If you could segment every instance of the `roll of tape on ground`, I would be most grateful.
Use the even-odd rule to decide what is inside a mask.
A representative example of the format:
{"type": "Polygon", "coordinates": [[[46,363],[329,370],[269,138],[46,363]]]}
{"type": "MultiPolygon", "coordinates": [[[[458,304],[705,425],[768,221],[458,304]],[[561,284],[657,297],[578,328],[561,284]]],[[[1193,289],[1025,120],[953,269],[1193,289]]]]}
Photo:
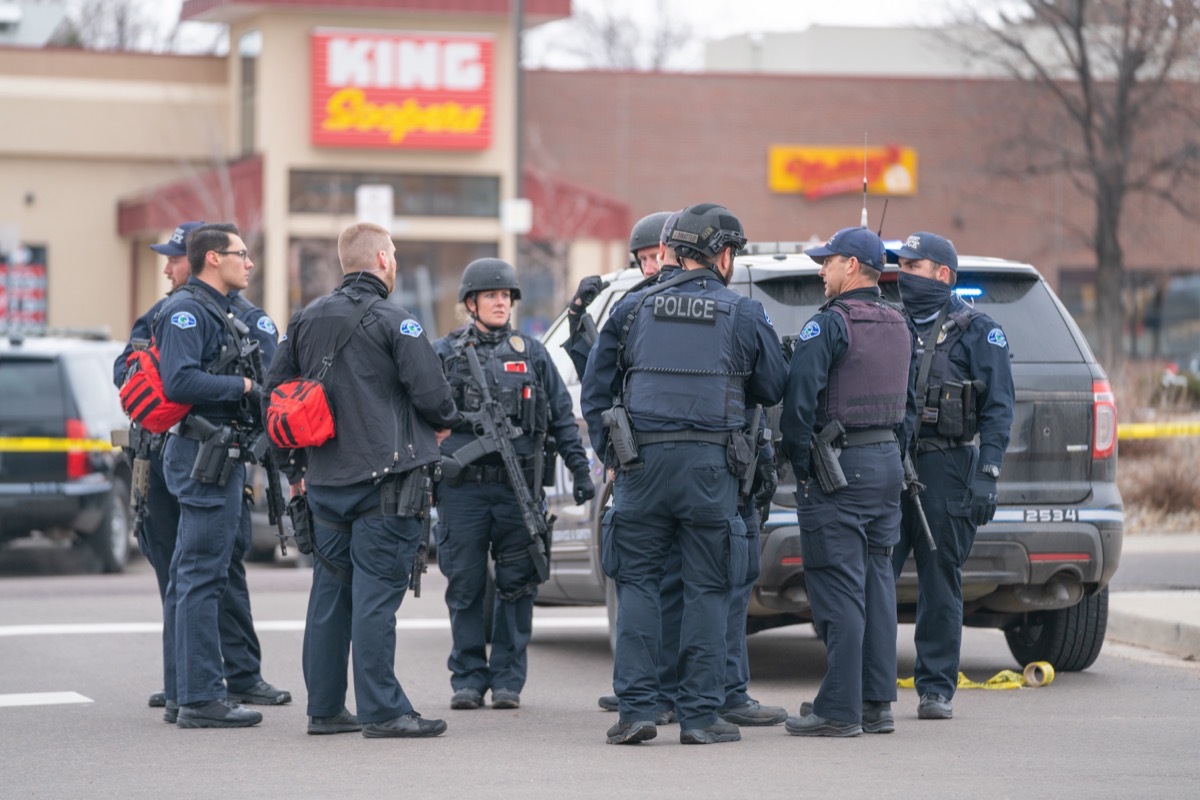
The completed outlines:
{"type": "Polygon", "coordinates": [[[1025,666],[1023,673],[1023,677],[1027,686],[1034,687],[1039,687],[1048,685],[1054,681],[1055,673],[1053,666],[1049,663],[1044,661],[1038,661],[1032,662],[1025,666]]]}

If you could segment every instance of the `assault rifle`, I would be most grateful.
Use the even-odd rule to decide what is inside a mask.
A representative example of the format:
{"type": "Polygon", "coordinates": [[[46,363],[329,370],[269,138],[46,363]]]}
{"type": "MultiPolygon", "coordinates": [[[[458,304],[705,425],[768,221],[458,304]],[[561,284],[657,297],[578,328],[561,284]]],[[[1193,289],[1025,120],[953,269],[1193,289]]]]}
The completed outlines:
{"type": "Polygon", "coordinates": [[[424,499],[424,507],[422,523],[422,533],[410,575],[410,584],[414,597],[419,598],[421,594],[422,575],[428,570],[428,555],[432,524],[433,496],[433,485],[440,477],[439,469],[435,463],[432,467],[421,467],[422,476],[421,487],[424,499]]]}
{"type": "MultiPolygon", "coordinates": [[[[276,527],[282,555],[287,556],[287,536],[282,519],[288,514],[287,507],[288,501],[285,497],[281,486],[279,469],[265,433],[265,428],[261,405],[251,402],[244,394],[241,403],[244,412],[258,430],[257,441],[261,442],[261,446],[248,448],[257,461],[267,472],[267,487],[266,498],[269,522],[276,527]]],[[[242,351],[243,363],[248,363],[253,373],[250,378],[262,387],[266,379],[266,371],[263,363],[261,350],[257,341],[243,337],[245,344],[242,351]]],[[[232,321],[245,328],[244,323],[234,318],[232,321]]]]}
{"type": "Polygon", "coordinates": [[[479,411],[466,413],[474,428],[477,439],[443,459],[442,466],[443,477],[448,480],[456,479],[463,468],[484,455],[499,453],[531,540],[527,547],[537,573],[539,583],[547,581],[550,575],[548,557],[554,517],[547,517],[540,504],[533,496],[513,444],[513,439],[521,435],[521,429],[512,424],[501,403],[492,396],[473,343],[468,342],[465,351],[471,375],[481,394],[481,406],[479,411]]]}
{"type": "Polygon", "coordinates": [[[908,491],[918,517],[925,540],[931,552],[936,552],[937,548],[919,495],[926,487],[919,481],[919,477],[916,471],[915,466],[910,454],[906,450],[903,457],[904,486],[908,491]]]}

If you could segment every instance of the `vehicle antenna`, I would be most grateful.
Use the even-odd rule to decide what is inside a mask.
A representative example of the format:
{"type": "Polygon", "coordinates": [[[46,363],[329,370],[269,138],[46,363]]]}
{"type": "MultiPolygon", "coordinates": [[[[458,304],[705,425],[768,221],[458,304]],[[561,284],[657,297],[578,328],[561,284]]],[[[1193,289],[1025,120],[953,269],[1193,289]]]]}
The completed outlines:
{"type": "Polygon", "coordinates": [[[882,232],[884,220],[886,216],[886,211],[888,204],[889,198],[885,198],[884,205],[881,212],[880,225],[877,234],[882,240],[882,232]]]}
{"type": "Polygon", "coordinates": [[[869,227],[868,222],[867,197],[868,184],[867,171],[867,134],[864,132],[863,167],[863,182],[862,186],[863,202],[861,216],[860,226],[864,228],[869,227]]]}

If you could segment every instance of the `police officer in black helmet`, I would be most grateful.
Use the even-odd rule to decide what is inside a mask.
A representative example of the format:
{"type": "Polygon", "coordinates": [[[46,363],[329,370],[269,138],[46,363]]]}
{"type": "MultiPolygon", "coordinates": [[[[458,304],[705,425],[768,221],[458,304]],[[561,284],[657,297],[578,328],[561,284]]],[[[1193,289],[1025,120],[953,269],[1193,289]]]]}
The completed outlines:
{"type": "Polygon", "coordinates": [[[616,472],[613,509],[603,540],[603,569],[616,582],[620,605],[614,675],[621,719],[606,734],[610,744],[632,744],[655,738],[662,628],[660,589],[672,543],[680,540],[685,600],[678,653],[679,685],[675,700],[684,745],[739,741],[738,726],[718,719],[718,709],[725,700],[726,624],[732,590],[743,583],[750,567],[745,526],[738,512],[738,482],[750,469],[753,435],[743,436],[747,405],[776,403],[781,396],[786,369],[779,343],[760,303],[728,290],[734,255],[746,241],[740,222],[723,206],[703,204],[683,209],[667,241],[683,268],[667,281],[624,297],[603,327],[584,374],[581,403],[594,448],[616,472]]]}
{"type": "Polygon", "coordinates": [[[901,540],[892,558],[897,577],[911,551],[917,565],[919,597],[915,633],[916,651],[915,678],[919,719],[950,719],[959,668],[963,608],[961,569],[973,545],[978,526],[990,521],[996,510],[996,486],[1012,427],[1014,394],[1009,351],[1003,330],[990,318],[963,301],[952,289],[957,281],[958,256],[950,240],[929,232],[916,232],[895,253],[900,262],[899,288],[905,311],[916,331],[921,359],[915,382],[920,417],[912,422],[916,468],[925,489],[921,499],[937,549],[932,553],[924,544],[916,510],[906,496],[901,540]]]}
{"type": "Polygon", "coordinates": [[[890,733],[895,729],[890,705],[896,695],[896,631],[895,590],[890,556],[899,538],[902,467],[898,440],[902,440],[913,361],[913,344],[902,314],[883,303],[877,283],[885,264],[885,248],[877,235],[865,228],[848,228],[839,231],[824,245],[804,252],[820,263],[828,302],[802,327],[792,358],[780,423],[784,447],[797,479],[796,499],[806,583],[816,629],[827,650],[827,672],[813,703],[802,704],[800,715],[784,722],[788,733],[800,736],[857,736],[863,732],[890,733]]]}
{"type": "MultiPolygon", "coordinates": [[[[455,476],[444,476],[438,491],[439,534],[438,564],[448,580],[446,599],[450,614],[453,645],[448,664],[451,671],[451,709],[479,709],[490,688],[493,709],[518,709],[527,674],[527,654],[539,576],[529,549],[530,537],[500,454],[492,453],[472,461],[455,476]],[[486,648],[485,603],[489,552],[495,564],[495,600],[490,655],[486,648]]],[[[468,347],[477,355],[491,398],[499,402],[520,434],[512,443],[534,501],[541,505],[543,477],[551,471],[550,455],[560,454],[573,476],[575,502],[580,505],[596,495],[588,460],[580,440],[569,393],[541,342],[522,335],[510,327],[512,305],[522,296],[513,266],[499,259],[487,258],[472,261],[464,270],[458,296],[471,321],[434,343],[460,409],[468,414],[480,411],[481,391],[471,373],[468,347]]],[[[442,445],[443,456],[451,456],[478,437],[470,421],[456,426],[442,445]]]]}

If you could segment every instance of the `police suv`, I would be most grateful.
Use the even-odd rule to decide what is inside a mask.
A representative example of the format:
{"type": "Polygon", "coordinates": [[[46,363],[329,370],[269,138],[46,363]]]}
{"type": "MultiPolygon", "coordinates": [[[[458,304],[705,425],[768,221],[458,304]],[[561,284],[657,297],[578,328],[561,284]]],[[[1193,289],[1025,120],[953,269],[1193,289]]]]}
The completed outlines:
{"type": "MultiPolygon", "coordinates": [[[[994,520],[981,528],[963,571],[964,624],[1002,629],[1018,664],[1044,659],[1060,670],[1083,670],[1099,655],[1106,631],[1109,582],[1118,566],[1123,538],[1124,510],[1116,483],[1117,418],[1111,386],[1077,325],[1034,266],[996,259],[960,256],[956,292],[997,321],[1005,330],[1011,354],[1016,395],[1012,435],[998,489],[999,507],[994,520]]],[[[600,569],[600,517],[611,500],[611,484],[604,484],[592,504],[573,506],[569,474],[559,464],[556,485],[546,490],[555,521],[551,579],[538,590],[540,604],[607,604],[610,632],[616,627],[616,590],[600,569]]],[[[748,632],[811,621],[794,499],[795,484],[788,462],[777,455],[781,483],[761,528],[762,570],[750,602],[748,632]]],[[[782,339],[792,338],[825,300],[818,266],[795,244],[751,244],[736,261],[730,287],[761,302],[782,339]]],[[[564,312],[542,338],[574,397],[578,416],[579,379],[562,345],[569,335],[564,312]]],[[[588,308],[600,327],[619,299],[642,279],[635,269],[604,276],[609,285],[588,308]]],[[[900,620],[913,620],[917,595],[915,565],[910,561],[896,585],[900,620]]],[[[886,300],[899,305],[896,265],[890,265],[880,283],[886,300]]],[[[778,440],[779,407],[767,411],[774,438],[778,440]]]]}

